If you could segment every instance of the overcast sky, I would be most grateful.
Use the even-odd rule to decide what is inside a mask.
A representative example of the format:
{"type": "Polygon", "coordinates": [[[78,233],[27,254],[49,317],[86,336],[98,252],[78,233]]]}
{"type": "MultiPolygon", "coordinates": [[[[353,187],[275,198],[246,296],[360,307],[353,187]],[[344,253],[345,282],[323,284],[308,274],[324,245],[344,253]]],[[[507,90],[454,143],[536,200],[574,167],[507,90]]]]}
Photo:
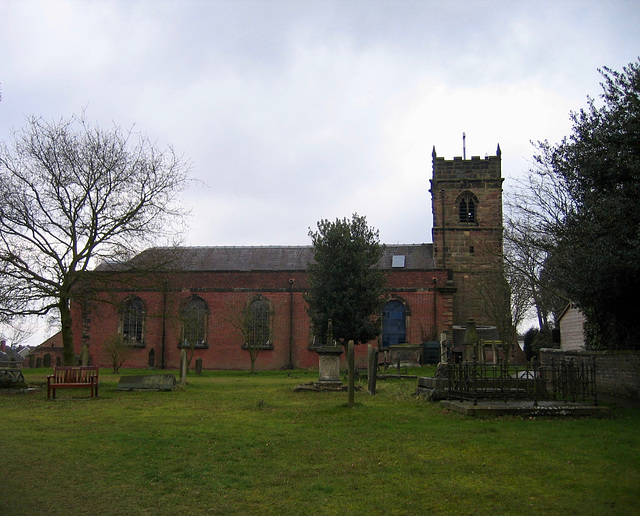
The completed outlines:
{"type": "Polygon", "coordinates": [[[27,114],[55,120],[85,110],[88,118],[106,128],[116,125],[143,131],[162,148],[169,144],[193,163],[193,177],[204,182],[185,193],[184,202],[193,211],[186,242],[191,245],[309,245],[308,229],[322,218],[348,217],[355,212],[366,216],[386,244],[431,242],[431,208],[428,194],[432,146],[446,159],[462,155],[462,132],[466,133],[466,156],[495,154],[498,142],[503,152],[503,175],[508,178],[526,173],[533,151],[530,140],[557,140],[570,131],[569,112],[585,106],[586,96],[600,94],[598,67],[620,68],[640,56],[640,1],[460,2],[450,1],[225,1],[110,1],[0,0],[0,139],[7,139],[11,129],[23,128],[27,114]]]}
{"type": "Polygon", "coordinates": [[[570,132],[569,112],[585,106],[587,94],[596,97],[600,94],[598,67],[620,69],[640,56],[640,4],[637,0],[567,1],[384,1],[102,0],[62,1],[0,0],[0,140],[8,140],[11,130],[23,127],[28,114],[52,120],[83,112],[103,128],[135,126],[162,147],[169,144],[193,163],[193,177],[203,182],[187,191],[183,201],[193,212],[185,242],[191,245],[310,245],[308,231],[319,219],[365,215],[370,225],[379,229],[382,243],[431,243],[431,211],[429,189],[432,146],[446,159],[462,155],[462,133],[466,132],[466,156],[495,154],[497,143],[502,147],[504,182],[527,172],[533,151],[530,141],[545,139],[555,142],[570,132]]]}

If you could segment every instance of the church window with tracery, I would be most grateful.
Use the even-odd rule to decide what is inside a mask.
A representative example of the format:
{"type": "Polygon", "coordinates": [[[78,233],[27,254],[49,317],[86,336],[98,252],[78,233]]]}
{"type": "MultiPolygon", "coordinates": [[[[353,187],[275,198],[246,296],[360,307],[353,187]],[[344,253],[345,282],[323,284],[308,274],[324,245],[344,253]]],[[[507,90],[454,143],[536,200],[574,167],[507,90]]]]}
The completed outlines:
{"type": "Polygon", "coordinates": [[[244,343],[243,347],[253,349],[272,349],[270,325],[271,325],[271,310],[270,305],[266,298],[260,296],[252,301],[245,309],[246,339],[248,341],[244,343]]]}
{"type": "Polygon", "coordinates": [[[140,298],[135,297],[126,301],[124,304],[122,311],[122,320],[121,325],[122,331],[122,335],[127,344],[134,346],[143,346],[144,310],[144,304],[140,298]]]}
{"type": "Polygon", "coordinates": [[[181,315],[182,323],[182,331],[181,346],[185,348],[207,348],[206,340],[207,320],[208,312],[206,303],[201,298],[195,297],[187,301],[183,307],[181,315]]]}

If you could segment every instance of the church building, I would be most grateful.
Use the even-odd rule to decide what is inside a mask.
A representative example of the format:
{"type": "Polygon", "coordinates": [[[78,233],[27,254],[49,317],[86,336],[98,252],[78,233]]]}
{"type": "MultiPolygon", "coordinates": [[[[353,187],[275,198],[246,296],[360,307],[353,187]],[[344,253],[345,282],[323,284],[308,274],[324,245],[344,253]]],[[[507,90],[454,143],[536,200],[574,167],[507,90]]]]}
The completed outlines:
{"type": "MultiPolygon", "coordinates": [[[[247,306],[251,312],[255,333],[262,336],[255,369],[317,368],[319,358],[313,347],[323,344],[316,341],[303,297],[307,287],[307,265],[313,257],[313,247],[304,246],[212,247],[153,248],[142,252],[129,263],[134,267],[115,275],[109,265],[101,265],[92,273],[99,286],[91,302],[73,302],[73,331],[75,351],[78,356],[83,346],[88,348],[91,364],[106,367],[112,366],[108,344],[120,335],[128,343],[131,352],[123,367],[177,369],[183,347],[193,354],[192,360],[200,357],[204,369],[250,369],[249,350],[239,328],[240,315],[247,306]]],[[[382,308],[382,334],[372,345],[384,350],[396,344],[418,344],[440,339],[443,334],[453,339],[454,328],[462,326],[472,317],[478,326],[491,326],[476,288],[484,276],[502,272],[502,195],[501,154],[499,146],[495,156],[445,159],[432,153],[433,174],[430,188],[433,217],[432,243],[387,245],[378,266],[387,273],[388,296],[382,308]]],[[[366,346],[357,346],[356,353],[359,368],[366,363],[366,346]]]]}

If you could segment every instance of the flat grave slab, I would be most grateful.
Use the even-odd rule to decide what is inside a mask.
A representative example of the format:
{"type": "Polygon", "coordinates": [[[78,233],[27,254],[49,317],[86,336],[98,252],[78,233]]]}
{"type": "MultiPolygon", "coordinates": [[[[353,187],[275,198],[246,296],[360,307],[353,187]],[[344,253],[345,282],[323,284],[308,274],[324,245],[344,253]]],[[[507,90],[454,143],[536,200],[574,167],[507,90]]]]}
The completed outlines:
{"type": "Polygon", "coordinates": [[[156,374],[154,375],[143,375],[121,376],[116,390],[124,391],[141,390],[166,391],[176,390],[177,382],[175,375],[171,374],[156,374]]]}
{"type": "Polygon", "coordinates": [[[603,417],[609,415],[609,407],[577,402],[549,401],[538,401],[537,406],[531,401],[512,401],[508,402],[494,401],[478,401],[476,405],[471,401],[441,400],[440,405],[445,409],[469,416],[478,417],[487,417],[507,415],[519,416],[596,417],[603,417]]]}

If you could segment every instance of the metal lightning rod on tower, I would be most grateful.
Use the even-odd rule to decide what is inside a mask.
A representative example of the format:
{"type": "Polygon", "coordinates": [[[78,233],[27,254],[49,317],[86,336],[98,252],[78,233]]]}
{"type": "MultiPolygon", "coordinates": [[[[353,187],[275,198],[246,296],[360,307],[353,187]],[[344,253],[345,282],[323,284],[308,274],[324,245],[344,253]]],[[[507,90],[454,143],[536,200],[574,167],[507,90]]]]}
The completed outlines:
{"type": "Polygon", "coordinates": [[[466,135],[464,131],[462,136],[463,144],[463,160],[467,159],[466,158],[466,141],[465,143],[466,135]]]}

